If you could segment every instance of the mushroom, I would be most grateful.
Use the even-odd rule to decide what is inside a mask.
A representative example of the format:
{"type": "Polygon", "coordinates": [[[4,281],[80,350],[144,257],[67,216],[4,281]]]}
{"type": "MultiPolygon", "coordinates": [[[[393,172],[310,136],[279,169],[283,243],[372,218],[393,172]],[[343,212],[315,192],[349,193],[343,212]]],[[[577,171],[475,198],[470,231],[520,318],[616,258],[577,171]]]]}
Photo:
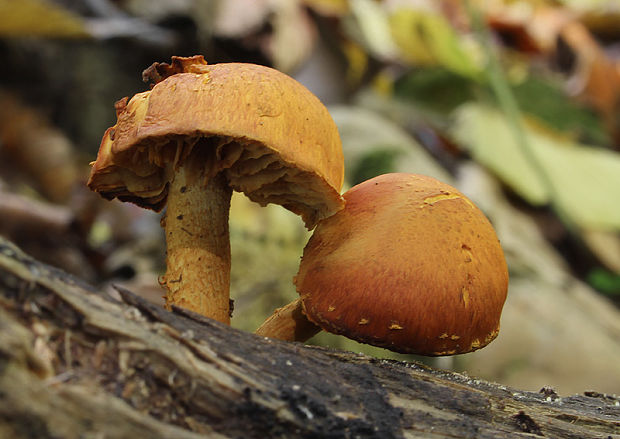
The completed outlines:
{"type": "Polygon", "coordinates": [[[354,187],[344,194],[345,208],[318,224],[305,248],[295,283],[301,298],[275,312],[256,332],[261,335],[293,341],[303,341],[322,329],[362,342],[404,353],[414,353],[433,356],[465,353],[484,347],[498,335],[501,311],[507,295],[508,271],[501,247],[491,224],[480,210],[466,197],[454,188],[433,178],[414,174],[395,173],[378,176],[354,187]]]}
{"type": "Polygon", "coordinates": [[[208,65],[201,55],[187,58],[173,56],[171,64],[155,63],[143,73],[143,78],[154,83],[153,89],[116,102],[117,124],[105,131],[96,160],[93,164],[88,186],[105,198],[131,202],[159,212],[167,202],[166,214],[162,220],[167,243],[166,272],[159,282],[166,287],[166,306],[177,305],[226,323],[230,322],[229,309],[230,256],[228,217],[232,189],[240,191],[259,204],[277,203],[301,216],[308,228],[342,207],[341,189],[344,171],[342,149],[337,129],[327,110],[313,94],[292,78],[271,68],[249,64],[232,63],[208,65]]]}

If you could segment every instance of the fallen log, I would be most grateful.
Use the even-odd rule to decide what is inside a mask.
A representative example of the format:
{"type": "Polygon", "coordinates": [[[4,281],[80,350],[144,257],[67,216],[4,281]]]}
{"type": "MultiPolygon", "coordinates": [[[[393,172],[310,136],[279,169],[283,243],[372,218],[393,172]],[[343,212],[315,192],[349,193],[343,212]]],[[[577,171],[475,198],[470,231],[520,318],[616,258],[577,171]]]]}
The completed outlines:
{"type": "Polygon", "coordinates": [[[562,398],[549,388],[540,393],[521,391],[461,374],[430,368],[417,363],[382,360],[359,354],[278,341],[246,333],[178,308],[171,313],[151,304],[122,288],[114,298],[74,277],[30,258],[9,242],[0,238],[0,438],[114,438],[137,437],[162,438],[264,438],[268,437],[385,438],[431,437],[436,438],[506,438],[542,436],[556,438],[620,438],[620,398],[592,392],[562,398]]]}

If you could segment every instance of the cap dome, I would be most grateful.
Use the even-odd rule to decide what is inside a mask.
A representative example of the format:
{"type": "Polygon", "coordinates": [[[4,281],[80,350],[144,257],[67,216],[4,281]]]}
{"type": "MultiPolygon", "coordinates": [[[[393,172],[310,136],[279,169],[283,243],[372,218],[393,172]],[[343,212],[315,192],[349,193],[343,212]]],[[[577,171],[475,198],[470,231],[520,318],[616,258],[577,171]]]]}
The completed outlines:
{"type": "Polygon", "coordinates": [[[468,352],[485,346],[498,335],[500,316],[507,292],[508,274],[503,253],[493,228],[482,212],[455,188],[429,177],[410,174],[387,174],[369,180],[354,187],[344,194],[345,208],[318,224],[304,251],[296,283],[307,318],[327,331],[345,335],[358,341],[388,348],[395,351],[428,355],[448,355],[468,352]]]}
{"type": "Polygon", "coordinates": [[[213,167],[213,173],[224,170],[230,185],[261,204],[275,202],[301,215],[309,226],[341,207],[340,190],[343,182],[344,168],[341,145],[337,129],[327,110],[313,94],[289,76],[268,67],[237,63],[208,65],[200,55],[189,58],[173,57],[173,65],[155,64],[144,73],[157,81],[152,90],[137,94],[128,102],[126,98],[117,103],[117,123],[105,133],[87,185],[107,198],[117,198],[159,211],[166,202],[167,184],[172,177],[172,171],[198,145],[214,150],[204,165],[213,167]]]}

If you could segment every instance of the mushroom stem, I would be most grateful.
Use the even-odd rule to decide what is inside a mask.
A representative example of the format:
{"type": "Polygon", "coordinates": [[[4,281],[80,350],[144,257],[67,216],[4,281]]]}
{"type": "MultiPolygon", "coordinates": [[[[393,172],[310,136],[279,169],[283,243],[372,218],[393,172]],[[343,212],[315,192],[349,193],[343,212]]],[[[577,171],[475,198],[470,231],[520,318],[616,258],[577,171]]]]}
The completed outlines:
{"type": "Polygon", "coordinates": [[[321,328],[308,320],[303,312],[302,301],[300,297],[298,299],[280,308],[276,309],[272,315],[255,331],[255,334],[267,337],[288,341],[297,341],[304,342],[321,331],[321,328]]]}
{"type": "Polygon", "coordinates": [[[230,271],[231,261],[228,221],[232,190],[228,185],[223,174],[218,174],[205,182],[205,174],[193,172],[186,166],[181,166],[176,172],[169,188],[167,212],[163,224],[165,231],[167,247],[167,271],[161,282],[167,288],[166,301],[166,308],[176,305],[196,312],[224,323],[230,324],[229,301],[230,271]]]}

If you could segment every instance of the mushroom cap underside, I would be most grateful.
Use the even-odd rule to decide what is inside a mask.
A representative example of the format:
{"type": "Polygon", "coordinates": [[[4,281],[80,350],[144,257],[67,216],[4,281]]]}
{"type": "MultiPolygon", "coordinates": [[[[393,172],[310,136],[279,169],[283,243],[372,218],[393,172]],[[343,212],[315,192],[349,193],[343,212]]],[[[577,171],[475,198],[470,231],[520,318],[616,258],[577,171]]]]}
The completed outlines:
{"type": "Polygon", "coordinates": [[[304,311],[310,320],[324,329],[362,342],[384,347],[399,352],[429,355],[448,355],[469,352],[485,346],[498,335],[501,311],[507,295],[508,274],[504,255],[493,228],[482,212],[457,190],[432,178],[413,174],[387,174],[364,182],[345,193],[345,208],[319,223],[305,249],[296,280],[297,289],[302,298],[304,311]]]}
{"type": "Polygon", "coordinates": [[[339,194],[345,174],[341,144],[337,129],[327,110],[313,94],[292,78],[271,68],[250,64],[233,63],[208,65],[201,56],[189,58],[175,58],[185,60],[181,68],[161,80],[149,91],[136,94],[131,100],[124,99],[117,103],[117,123],[104,133],[97,159],[93,164],[88,186],[106,198],[117,198],[159,211],[166,203],[167,187],[177,167],[197,149],[212,151],[201,154],[210,175],[224,170],[230,185],[261,204],[277,203],[301,215],[308,226],[342,207],[342,200],[339,194]]]}

